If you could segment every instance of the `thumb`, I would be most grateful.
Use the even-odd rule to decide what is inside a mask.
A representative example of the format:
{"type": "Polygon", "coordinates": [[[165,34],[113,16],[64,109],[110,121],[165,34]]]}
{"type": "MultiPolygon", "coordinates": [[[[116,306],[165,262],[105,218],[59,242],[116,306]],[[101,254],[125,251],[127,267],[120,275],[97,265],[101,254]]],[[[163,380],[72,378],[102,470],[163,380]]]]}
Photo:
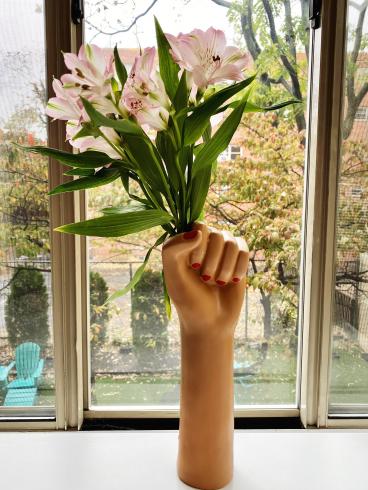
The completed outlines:
{"type": "Polygon", "coordinates": [[[162,251],[163,262],[164,268],[173,266],[177,267],[181,265],[185,266],[189,265],[189,256],[194,249],[200,246],[202,238],[202,232],[199,230],[193,230],[175,236],[169,239],[164,245],[162,251]]]}
{"type": "MultiPolygon", "coordinates": [[[[196,298],[192,296],[198,293],[195,292],[198,287],[195,280],[197,273],[189,267],[189,257],[192,251],[199,246],[202,239],[202,233],[198,230],[192,230],[192,231],[178,235],[169,239],[164,245],[162,251],[162,257],[163,269],[167,290],[171,298],[176,306],[183,303],[188,303],[196,298]]],[[[203,287],[203,283],[198,285],[203,287]]]]}

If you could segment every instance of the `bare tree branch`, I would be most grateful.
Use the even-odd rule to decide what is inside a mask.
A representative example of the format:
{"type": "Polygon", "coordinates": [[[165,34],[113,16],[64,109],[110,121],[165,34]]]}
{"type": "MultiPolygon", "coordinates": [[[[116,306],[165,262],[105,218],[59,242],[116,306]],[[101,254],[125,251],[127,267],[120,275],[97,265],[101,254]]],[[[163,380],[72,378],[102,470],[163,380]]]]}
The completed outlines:
{"type": "Polygon", "coordinates": [[[87,19],[85,19],[85,23],[86,23],[96,30],[101,34],[112,36],[120,33],[124,33],[128,32],[131,28],[135,26],[138,20],[147,14],[154,6],[158,1],[159,0],[153,0],[151,4],[148,6],[146,10],[134,18],[133,20],[128,27],[117,30],[111,31],[113,32],[108,32],[101,29],[92,23],[87,19]]]}
{"type": "Polygon", "coordinates": [[[220,6],[227,7],[225,8],[230,8],[231,6],[231,2],[224,0],[211,0],[215,3],[220,6]]]}
{"type": "Polygon", "coordinates": [[[365,82],[356,95],[355,90],[356,90],[355,83],[355,71],[357,66],[358,56],[360,51],[363,34],[363,27],[368,5],[368,0],[367,0],[359,10],[359,15],[355,31],[354,45],[350,56],[348,62],[346,80],[347,109],[343,124],[343,138],[346,139],[350,136],[353,127],[355,115],[360,104],[364,97],[368,92],[368,83],[365,82]]]}

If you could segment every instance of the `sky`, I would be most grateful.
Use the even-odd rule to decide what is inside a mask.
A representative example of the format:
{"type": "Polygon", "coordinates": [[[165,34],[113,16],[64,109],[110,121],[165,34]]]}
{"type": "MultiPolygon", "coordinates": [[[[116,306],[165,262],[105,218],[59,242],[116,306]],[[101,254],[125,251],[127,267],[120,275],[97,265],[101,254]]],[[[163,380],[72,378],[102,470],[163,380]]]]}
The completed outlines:
{"type": "MultiPolygon", "coordinates": [[[[206,29],[212,26],[225,31],[229,42],[235,43],[234,30],[226,15],[227,9],[217,5],[210,0],[158,0],[148,14],[138,20],[137,24],[127,33],[118,34],[113,36],[100,35],[94,37],[97,31],[87,24],[85,31],[87,40],[92,41],[102,46],[114,46],[116,42],[122,47],[139,47],[138,40],[142,47],[151,46],[155,43],[153,16],[157,17],[164,31],[174,34],[181,32],[188,32],[195,28],[206,29]]],[[[153,0],[127,0],[119,3],[114,0],[106,0],[102,3],[97,0],[85,0],[85,16],[88,21],[108,32],[113,32],[129,26],[133,19],[145,11],[151,4],[153,0]]]]}

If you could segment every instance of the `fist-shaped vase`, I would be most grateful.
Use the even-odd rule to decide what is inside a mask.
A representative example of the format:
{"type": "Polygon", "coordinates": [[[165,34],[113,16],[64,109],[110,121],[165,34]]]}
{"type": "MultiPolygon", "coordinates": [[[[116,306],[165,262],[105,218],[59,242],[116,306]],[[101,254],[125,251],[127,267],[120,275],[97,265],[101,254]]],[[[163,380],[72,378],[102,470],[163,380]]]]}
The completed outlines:
{"type": "Polygon", "coordinates": [[[230,233],[213,230],[202,224],[195,224],[192,231],[170,238],[164,245],[162,255],[165,280],[169,295],[177,311],[180,323],[181,339],[181,374],[178,473],[180,479],[192,487],[207,490],[220,489],[231,481],[233,472],[233,346],[234,332],[240,313],[244,297],[249,255],[246,243],[243,239],[233,237],[230,233]]]}

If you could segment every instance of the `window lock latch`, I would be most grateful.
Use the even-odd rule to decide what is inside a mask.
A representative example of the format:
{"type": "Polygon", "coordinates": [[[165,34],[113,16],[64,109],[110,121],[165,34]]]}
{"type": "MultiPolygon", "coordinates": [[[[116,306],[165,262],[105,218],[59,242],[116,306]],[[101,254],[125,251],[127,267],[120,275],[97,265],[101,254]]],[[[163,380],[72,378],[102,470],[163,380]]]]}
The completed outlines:
{"type": "Polygon", "coordinates": [[[71,16],[72,22],[76,25],[80,25],[84,17],[84,15],[83,0],[72,0],[71,5],[71,16]]]}
{"type": "Polygon", "coordinates": [[[310,0],[309,3],[309,19],[311,22],[311,27],[313,30],[320,28],[321,18],[322,0],[310,0]]]}

